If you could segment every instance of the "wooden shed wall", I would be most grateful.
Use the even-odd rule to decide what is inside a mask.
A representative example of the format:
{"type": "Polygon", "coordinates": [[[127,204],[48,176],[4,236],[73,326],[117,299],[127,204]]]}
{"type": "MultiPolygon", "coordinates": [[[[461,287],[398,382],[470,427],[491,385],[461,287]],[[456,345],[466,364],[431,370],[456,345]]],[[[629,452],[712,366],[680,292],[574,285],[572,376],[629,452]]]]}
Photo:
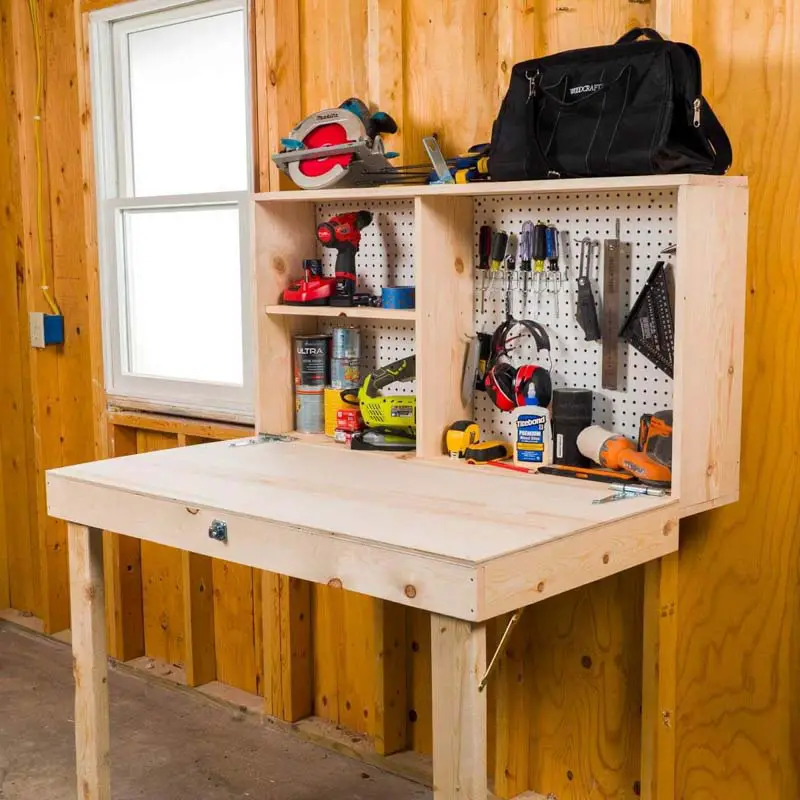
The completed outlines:
{"type": "MultiPolygon", "coordinates": [[[[486,139],[513,63],[531,55],[608,42],[635,24],[654,24],[701,49],[708,96],[732,136],[736,157],[734,169],[752,180],[742,501],[683,523],[680,568],[677,795],[688,798],[784,798],[800,796],[800,548],[797,452],[800,448],[795,248],[800,246],[796,157],[800,111],[792,99],[800,85],[800,2],[660,0],[659,4],[617,0],[253,0],[260,189],[278,187],[267,157],[276,139],[303,115],[355,94],[379,104],[397,118],[402,128],[393,145],[409,163],[422,158],[421,136],[436,132],[449,152],[486,139]]],[[[65,530],[44,515],[43,469],[111,453],[124,454],[236,435],[241,431],[227,426],[104,411],[90,171],[89,108],[84,74],[83,12],[110,3],[105,0],[38,0],[44,50],[46,100],[43,124],[47,269],[67,317],[67,342],[62,350],[31,351],[27,343],[27,311],[42,310],[42,268],[35,246],[36,172],[32,126],[35,71],[26,0],[0,0],[0,554],[0,605],[34,613],[51,633],[68,626],[65,530]]],[[[638,790],[643,576],[635,570],[535,606],[515,631],[493,685],[491,747],[497,793],[507,797],[530,787],[566,799],[633,797],[638,790]]],[[[127,660],[143,655],[184,664],[190,685],[216,680],[268,697],[267,677],[280,666],[267,645],[285,586],[268,575],[108,534],[109,639],[114,655],[127,660]]],[[[326,587],[312,589],[308,610],[314,645],[309,657],[314,714],[383,741],[384,750],[405,745],[430,753],[430,642],[427,616],[326,587]]]]}

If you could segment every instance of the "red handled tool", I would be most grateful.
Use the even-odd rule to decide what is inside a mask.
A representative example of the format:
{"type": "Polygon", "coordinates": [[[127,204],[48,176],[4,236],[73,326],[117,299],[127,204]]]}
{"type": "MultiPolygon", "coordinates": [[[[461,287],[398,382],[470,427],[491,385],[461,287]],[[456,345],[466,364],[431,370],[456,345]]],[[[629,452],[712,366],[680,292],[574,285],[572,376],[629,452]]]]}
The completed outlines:
{"type": "Polygon", "coordinates": [[[356,287],[355,255],[358,251],[361,237],[361,230],[372,222],[373,216],[370,212],[361,210],[335,216],[317,227],[317,238],[324,246],[337,250],[337,257],[335,269],[335,287],[329,302],[333,306],[352,306],[356,287]]]}

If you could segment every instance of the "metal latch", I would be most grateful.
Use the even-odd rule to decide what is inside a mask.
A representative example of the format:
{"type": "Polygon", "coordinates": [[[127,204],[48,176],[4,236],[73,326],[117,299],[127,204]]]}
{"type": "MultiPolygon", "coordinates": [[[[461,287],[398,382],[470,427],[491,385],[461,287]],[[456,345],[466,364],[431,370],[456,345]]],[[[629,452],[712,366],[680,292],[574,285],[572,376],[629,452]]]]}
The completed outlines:
{"type": "Polygon", "coordinates": [[[227,544],[228,540],[228,527],[226,522],[222,520],[214,519],[209,526],[208,534],[211,539],[227,544]]]}

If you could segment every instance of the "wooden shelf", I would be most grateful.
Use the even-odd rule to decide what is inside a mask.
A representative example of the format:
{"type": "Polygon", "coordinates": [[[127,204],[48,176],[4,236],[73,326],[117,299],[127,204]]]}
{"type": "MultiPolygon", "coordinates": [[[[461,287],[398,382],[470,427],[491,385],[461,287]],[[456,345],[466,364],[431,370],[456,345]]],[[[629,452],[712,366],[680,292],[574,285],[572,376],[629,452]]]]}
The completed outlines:
{"type": "Polygon", "coordinates": [[[424,185],[384,186],[356,189],[294,190],[255,194],[253,199],[257,202],[320,202],[355,199],[364,200],[396,200],[430,196],[447,197],[470,196],[550,194],[557,193],[648,190],[653,189],[675,189],[681,186],[747,186],[747,178],[742,176],[717,176],[678,174],[674,175],[650,175],[586,179],[582,178],[532,181],[498,182],[483,182],[454,185],[424,185]]]}
{"type": "Polygon", "coordinates": [[[298,317],[317,317],[380,320],[393,320],[414,322],[416,318],[416,309],[389,309],[365,307],[300,306],[278,305],[268,305],[265,312],[269,315],[276,315],[298,317]]]}

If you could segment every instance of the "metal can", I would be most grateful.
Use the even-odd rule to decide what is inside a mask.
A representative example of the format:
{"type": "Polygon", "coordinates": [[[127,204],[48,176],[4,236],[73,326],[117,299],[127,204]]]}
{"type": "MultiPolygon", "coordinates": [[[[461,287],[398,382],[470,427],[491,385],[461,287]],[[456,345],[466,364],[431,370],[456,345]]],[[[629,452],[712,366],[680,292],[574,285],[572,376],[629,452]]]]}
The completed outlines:
{"type": "Polygon", "coordinates": [[[296,430],[300,433],[318,434],[324,432],[324,387],[314,386],[296,386],[295,393],[296,421],[296,430]]]}
{"type": "Polygon", "coordinates": [[[331,360],[331,386],[338,390],[359,388],[361,384],[360,377],[360,363],[358,358],[335,358],[331,360]]]}
{"type": "Polygon", "coordinates": [[[346,328],[334,328],[332,334],[332,349],[331,356],[335,359],[359,359],[361,352],[360,332],[358,328],[350,327],[346,328]]]}
{"type": "Polygon", "coordinates": [[[340,390],[360,387],[360,353],[361,349],[360,332],[357,328],[335,328],[332,333],[331,386],[340,390]]]}
{"type": "Polygon", "coordinates": [[[296,386],[311,387],[309,386],[323,387],[329,383],[330,347],[331,339],[330,335],[295,335],[294,340],[294,378],[296,386]]]}

